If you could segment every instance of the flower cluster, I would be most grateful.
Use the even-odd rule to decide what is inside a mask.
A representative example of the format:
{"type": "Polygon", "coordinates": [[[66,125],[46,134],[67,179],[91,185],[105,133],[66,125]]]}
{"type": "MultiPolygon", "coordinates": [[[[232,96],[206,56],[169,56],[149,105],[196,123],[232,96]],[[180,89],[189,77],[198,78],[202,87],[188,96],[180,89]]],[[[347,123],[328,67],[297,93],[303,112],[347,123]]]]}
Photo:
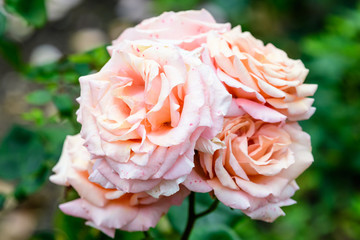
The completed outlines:
{"type": "Polygon", "coordinates": [[[78,119],[82,126],[80,134],[66,138],[60,162],[52,170],[56,173],[49,179],[54,183],[73,187],[81,195],[79,199],[60,205],[60,209],[67,214],[86,219],[88,224],[101,230],[110,236],[114,236],[115,228],[130,231],[142,231],[155,226],[159,219],[172,205],[179,204],[191,192],[208,192],[231,208],[239,209],[252,218],[271,222],[284,213],[280,207],[295,203],[290,199],[298,188],[295,180],[313,161],[309,135],[302,131],[296,121],[308,119],[314,112],[312,96],[318,86],[303,83],[308,72],[301,61],[288,58],[286,53],[270,44],[265,45],[247,32],[242,32],[239,26],[232,29],[230,24],[218,24],[206,10],[174,13],[169,11],[157,17],[145,20],[135,27],[127,29],[108,48],[111,58],[99,72],[80,78],[81,94],[78,100],[80,107],[77,113],[78,119]]]}

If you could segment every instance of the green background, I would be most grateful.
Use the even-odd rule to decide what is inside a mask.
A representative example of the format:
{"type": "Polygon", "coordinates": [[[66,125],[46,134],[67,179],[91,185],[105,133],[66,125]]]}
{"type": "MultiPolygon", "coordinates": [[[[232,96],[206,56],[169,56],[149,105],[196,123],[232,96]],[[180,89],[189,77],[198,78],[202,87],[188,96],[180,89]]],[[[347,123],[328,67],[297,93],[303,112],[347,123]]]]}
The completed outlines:
{"type": "MultiPolygon", "coordinates": [[[[287,215],[270,224],[252,220],[235,210],[230,209],[222,205],[212,214],[198,221],[190,239],[242,239],[246,240],[267,239],[283,240],[292,239],[360,239],[360,69],[360,1],[320,0],[276,0],[272,1],[224,0],[201,1],[197,0],[156,0],[150,2],[153,16],[169,10],[198,9],[202,7],[216,8],[224,20],[231,22],[233,26],[239,25],[266,43],[270,42],[287,52],[290,57],[302,60],[310,71],[306,82],[319,84],[314,105],[317,109],[315,115],[309,120],[301,122],[302,128],[311,135],[315,162],[297,181],[300,187],[294,198],[298,204],[283,208],[287,215]]],[[[29,81],[36,83],[38,88],[18,101],[27,101],[31,108],[22,115],[23,122],[16,124],[5,133],[0,146],[0,178],[14,185],[12,193],[0,194],[0,207],[6,207],[8,201],[16,201],[16,207],[24,207],[31,198],[49,188],[48,177],[60,154],[63,140],[67,134],[76,134],[79,130],[79,125],[75,119],[75,112],[78,107],[75,99],[79,94],[78,77],[99,69],[109,58],[104,47],[100,47],[89,52],[64,57],[57,62],[35,67],[27,64],[23,53],[27,48],[5,35],[6,23],[4,15],[0,10],[0,53],[5,63],[17,71],[29,81]],[[47,116],[44,112],[44,106],[50,103],[57,108],[55,115],[47,116]]],[[[83,220],[66,216],[57,210],[48,213],[52,227],[45,228],[38,227],[31,239],[108,239],[97,230],[84,226],[83,220]]],[[[49,26],[46,20],[44,1],[5,0],[5,11],[20,16],[39,31],[49,26]]],[[[186,219],[187,200],[181,207],[173,207],[168,215],[161,220],[156,229],[151,229],[150,234],[157,239],[176,239],[183,230],[186,219]]],[[[211,200],[207,195],[197,194],[197,211],[201,211],[211,204],[211,200]]],[[[143,233],[127,233],[118,231],[115,239],[143,239],[143,233]]],[[[74,192],[67,190],[65,194],[59,194],[68,199],[74,198],[74,192]]],[[[114,11],[108,2],[105,7],[105,11],[114,11]]]]}

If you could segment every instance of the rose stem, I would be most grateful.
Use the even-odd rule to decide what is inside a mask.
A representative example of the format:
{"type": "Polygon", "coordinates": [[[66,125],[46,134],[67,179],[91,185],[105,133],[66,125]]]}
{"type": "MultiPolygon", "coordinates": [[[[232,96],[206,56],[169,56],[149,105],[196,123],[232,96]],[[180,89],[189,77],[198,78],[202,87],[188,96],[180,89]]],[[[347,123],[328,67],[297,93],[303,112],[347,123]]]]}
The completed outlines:
{"type": "Polygon", "coordinates": [[[200,213],[195,215],[196,217],[196,219],[204,216],[210,213],[216,209],[219,203],[219,200],[218,199],[214,200],[214,201],[208,209],[200,213]]]}
{"type": "Polygon", "coordinates": [[[143,231],[144,236],[143,240],[149,240],[153,239],[148,231],[143,231]]]}
{"type": "Polygon", "coordinates": [[[187,225],[185,230],[181,238],[181,240],[188,240],[191,232],[196,220],[199,218],[204,216],[210,213],[216,209],[218,205],[219,201],[217,199],[212,203],[208,209],[198,214],[195,213],[195,194],[196,193],[192,192],[191,193],[189,196],[189,203],[188,216],[187,225]]]}
{"type": "Polygon", "coordinates": [[[193,192],[191,192],[189,196],[189,203],[188,214],[187,225],[185,230],[182,236],[181,240],[188,240],[189,237],[192,229],[196,220],[195,207],[195,193],[193,192]]]}

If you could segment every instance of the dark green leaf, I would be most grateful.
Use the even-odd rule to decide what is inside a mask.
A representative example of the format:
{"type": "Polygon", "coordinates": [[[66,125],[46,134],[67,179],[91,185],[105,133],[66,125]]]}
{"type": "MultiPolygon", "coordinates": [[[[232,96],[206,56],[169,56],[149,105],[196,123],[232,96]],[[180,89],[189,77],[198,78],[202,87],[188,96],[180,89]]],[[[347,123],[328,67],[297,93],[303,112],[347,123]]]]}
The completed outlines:
{"type": "Polygon", "coordinates": [[[240,240],[240,239],[234,231],[230,228],[225,225],[213,224],[215,225],[209,225],[198,227],[194,229],[193,230],[190,236],[190,240],[220,240],[218,239],[225,240],[240,240]]]}
{"type": "Polygon", "coordinates": [[[28,102],[35,105],[43,105],[47,103],[51,100],[51,93],[45,90],[37,90],[27,95],[26,98],[27,102],[28,102]]]}
{"type": "Polygon", "coordinates": [[[5,0],[5,8],[8,12],[19,15],[21,17],[29,24],[38,27],[40,27],[44,25],[46,21],[46,15],[45,0],[5,0]]]}
{"type": "Polygon", "coordinates": [[[24,65],[21,59],[20,53],[18,45],[12,42],[5,38],[6,37],[1,36],[0,39],[0,53],[3,57],[5,59],[17,70],[20,71],[24,69],[24,65]]]}
{"type": "Polygon", "coordinates": [[[54,96],[53,100],[55,105],[60,113],[61,116],[67,117],[71,117],[73,113],[74,106],[72,98],[67,94],[62,94],[54,96]]]}
{"type": "Polygon", "coordinates": [[[197,0],[185,0],[181,1],[165,0],[155,0],[154,3],[154,8],[159,14],[165,11],[171,11],[169,10],[177,11],[190,9],[194,9],[196,6],[201,1],[197,0]]]}
{"type": "Polygon", "coordinates": [[[40,169],[36,172],[32,174],[27,176],[23,176],[23,177],[20,182],[16,187],[14,193],[15,197],[19,200],[22,200],[39,189],[45,182],[47,182],[50,175],[50,169],[44,164],[41,169],[40,169]]]}
{"type": "Polygon", "coordinates": [[[37,131],[38,135],[43,139],[44,144],[44,148],[47,154],[47,158],[51,161],[51,165],[55,163],[52,161],[58,161],[62,149],[63,143],[67,135],[69,135],[74,134],[74,130],[71,124],[68,121],[62,124],[58,123],[52,126],[48,125],[47,125],[37,131]]]}
{"type": "Polygon", "coordinates": [[[4,33],[6,29],[6,18],[4,14],[0,11],[0,35],[1,37],[4,33]]]}
{"type": "Polygon", "coordinates": [[[187,219],[188,205],[188,199],[185,199],[181,205],[182,206],[172,206],[169,211],[168,213],[168,217],[170,222],[172,226],[176,232],[181,233],[184,231],[186,225],[187,219]]]}
{"type": "MultiPolygon", "coordinates": [[[[236,221],[242,218],[243,214],[238,210],[232,210],[227,206],[221,203],[219,203],[216,209],[216,210],[205,216],[198,219],[197,223],[198,225],[219,224],[230,225],[236,221]]],[[[207,209],[213,203],[214,199],[211,198],[209,194],[196,194],[197,213],[199,213],[207,209]]]]}
{"type": "Polygon", "coordinates": [[[78,84],[79,79],[80,75],[74,72],[68,71],[70,72],[65,72],[63,76],[65,82],[71,84],[78,84]]]}
{"type": "Polygon", "coordinates": [[[38,231],[33,234],[29,240],[54,240],[55,238],[54,233],[52,232],[42,231],[38,231]]]}
{"type": "Polygon", "coordinates": [[[100,47],[96,48],[87,52],[73,55],[69,56],[68,61],[74,64],[85,64],[89,65],[92,70],[100,70],[103,66],[109,59],[110,57],[105,45],[100,47]]]}
{"type": "Polygon", "coordinates": [[[76,64],[74,65],[74,69],[76,72],[77,73],[81,76],[88,75],[91,71],[89,64],[85,64],[85,63],[83,64],[76,64]]]}
{"type": "Polygon", "coordinates": [[[32,66],[27,69],[26,76],[31,80],[43,83],[48,83],[58,79],[59,77],[59,67],[60,63],[58,62],[56,63],[51,63],[41,66],[32,66]]]}
{"type": "Polygon", "coordinates": [[[87,52],[79,54],[75,54],[62,59],[54,63],[47,64],[42,66],[32,66],[27,68],[26,74],[27,78],[34,81],[34,80],[40,83],[47,84],[48,90],[51,85],[49,84],[54,84],[53,86],[55,90],[60,86],[59,83],[64,83],[67,87],[71,85],[78,86],[78,80],[80,76],[87,75],[92,72],[100,70],[103,66],[109,59],[109,55],[107,51],[105,45],[87,52]]]}
{"type": "Polygon", "coordinates": [[[118,231],[117,230],[115,239],[128,240],[143,240],[147,239],[148,240],[152,239],[153,240],[153,238],[144,238],[144,234],[141,232],[130,232],[122,231],[118,231]]]}
{"type": "Polygon", "coordinates": [[[43,145],[38,137],[34,132],[19,126],[14,126],[8,134],[3,140],[0,146],[0,178],[9,179],[16,179],[33,173],[38,170],[42,163],[45,155],[43,145]]]}
{"type": "Polygon", "coordinates": [[[94,228],[86,226],[84,219],[68,216],[63,213],[59,210],[55,217],[55,225],[57,230],[55,233],[55,239],[73,240],[77,239],[96,240],[111,240],[113,239],[102,233],[98,230],[94,228]]]}
{"type": "Polygon", "coordinates": [[[4,194],[0,194],[0,212],[3,208],[6,200],[6,196],[4,194]]]}
{"type": "MultiPolygon", "coordinates": [[[[242,213],[237,210],[232,210],[228,207],[220,203],[216,210],[205,216],[200,218],[196,222],[197,226],[203,225],[216,224],[231,224],[242,217],[242,213]]],[[[172,226],[178,233],[182,233],[185,227],[187,220],[188,204],[188,200],[184,200],[181,206],[175,206],[171,207],[168,213],[168,217],[170,222],[172,226]]],[[[200,213],[209,208],[209,206],[213,203],[214,199],[212,199],[208,194],[196,193],[196,203],[195,207],[196,209],[196,213],[200,213]]]]}

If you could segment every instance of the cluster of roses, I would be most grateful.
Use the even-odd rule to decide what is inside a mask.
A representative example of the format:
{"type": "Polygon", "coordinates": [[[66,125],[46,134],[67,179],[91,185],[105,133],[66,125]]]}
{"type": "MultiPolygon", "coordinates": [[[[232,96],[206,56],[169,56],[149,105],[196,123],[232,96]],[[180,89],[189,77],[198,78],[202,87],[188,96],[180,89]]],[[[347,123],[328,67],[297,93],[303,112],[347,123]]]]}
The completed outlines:
{"type": "Polygon", "coordinates": [[[270,44],[265,45],[247,32],[242,32],[239,26],[232,29],[230,24],[218,24],[206,10],[174,13],[169,11],[158,17],[145,20],[134,28],[129,28],[108,48],[111,58],[99,72],[80,78],[81,94],[79,100],[78,120],[82,125],[81,134],[67,137],[59,163],[53,169],[55,173],[50,179],[55,183],[73,187],[79,194],[81,198],[59,205],[64,213],[86,219],[88,224],[99,229],[110,236],[114,236],[115,228],[130,231],[143,231],[156,225],[159,219],[171,206],[180,204],[190,192],[209,192],[227,206],[240,210],[252,218],[271,222],[279,216],[284,214],[280,207],[293,204],[291,198],[298,187],[294,180],[313,162],[309,135],[301,130],[296,121],[307,119],[314,113],[312,94],[316,91],[317,85],[303,83],[308,72],[301,61],[289,59],[286,53],[270,44]]]}

